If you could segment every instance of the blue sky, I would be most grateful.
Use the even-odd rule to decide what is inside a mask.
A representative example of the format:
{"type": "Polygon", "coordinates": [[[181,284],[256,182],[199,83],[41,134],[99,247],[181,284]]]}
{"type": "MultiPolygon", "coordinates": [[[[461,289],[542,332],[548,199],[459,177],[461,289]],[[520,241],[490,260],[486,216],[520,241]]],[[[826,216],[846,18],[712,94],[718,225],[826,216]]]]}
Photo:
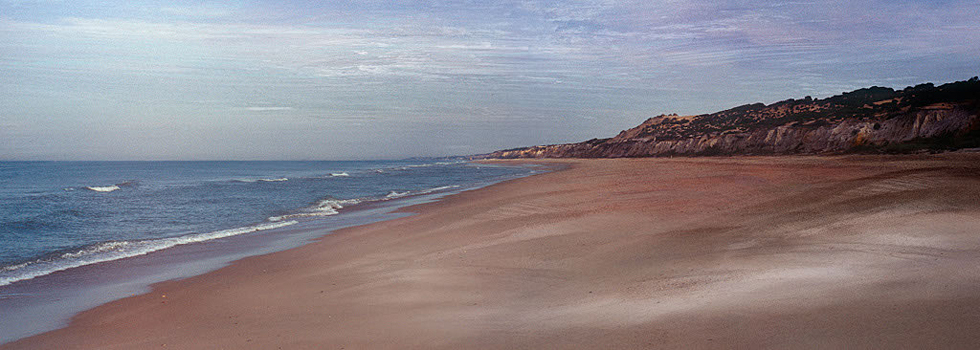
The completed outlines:
{"type": "Polygon", "coordinates": [[[823,97],[870,85],[901,87],[930,81],[938,83],[966,79],[980,73],[980,1],[601,1],[297,1],[253,2],[0,0],[0,159],[367,159],[478,153],[517,146],[576,141],[609,136],[660,113],[700,114],[754,102],[771,102],[808,95],[823,97]]]}

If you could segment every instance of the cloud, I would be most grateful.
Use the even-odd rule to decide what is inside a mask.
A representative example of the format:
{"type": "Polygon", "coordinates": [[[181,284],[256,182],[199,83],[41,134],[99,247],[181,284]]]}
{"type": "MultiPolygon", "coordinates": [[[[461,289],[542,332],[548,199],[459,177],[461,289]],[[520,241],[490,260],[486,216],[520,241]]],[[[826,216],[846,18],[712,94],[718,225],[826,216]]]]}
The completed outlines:
{"type": "Polygon", "coordinates": [[[30,5],[46,4],[51,5],[62,5],[66,0],[0,0],[0,3],[5,4],[16,7],[22,7],[30,5]]]}
{"type": "Polygon", "coordinates": [[[283,106],[278,106],[260,107],[256,106],[254,107],[246,107],[243,109],[250,111],[262,112],[269,111],[286,111],[295,109],[293,107],[283,106]]]}
{"type": "MultiPolygon", "coordinates": [[[[472,131],[474,150],[491,142],[489,128],[519,136],[524,144],[571,141],[576,137],[608,135],[657,113],[703,113],[755,101],[769,102],[806,95],[819,97],[869,85],[903,86],[928,81],[942,82],[976,75],[980,49],[980,2],[959,0],[941,2],[866,0],[839,2],[826,0],[777,2],[649,0],[507,0],[472,2],[413,0],[394,3],[389,1],[250,3],[232,6],[207,4],[150,8],[105,4],[88,8],[44,8],[43,2],[19,2],[17,12],[0,0],[0,89],[11,92],[0,98],[9,122],[32,123],[32,116],[47,115],[83,121],[98,117],[108,125],[120,125],[111,118],[132,118],[134,125],[154,125],[148,121],[179,119],[212,128],[241,126],[233,123],[263,123],[263,130],[319,131],[318,140],[334,132],[337,140],[363,134],[342,125],[369,124],[378,138],[400,143],[398,130],[412,127],[472,131]],[[243,113],[276,115],[272,118],[235,118],[243,113]]],[[[405,140],[406,147],[429,141],[405,140]]]]}
{"type": "Polygon", "coordinates": [[[232,13],[229,9],[223,8],[200,5],[196,6],[186,6],[164,7],[160,9],[160,12],[169,15],[186,18],[211,19],[226,17],[232,14],[232,13]]]}
{"type": "Polygon", "coordinates": [[[980,12],[980,5],[959,1],[933,7],[915,2],[889,3],[873,1],[839,4],[826,1],[752,4],[730,1],[689,2],[685,1],[619,1],[579,0],[557,2],[545,1],[491,2],[480,10],[484,16],[455,21],[448,25],[431,25],[439,20],[470,12],[467,7],[448,3],[428,7],[409,5],[398,12],[370,2],[350,8],[356,19],[338,23],[332,16],[306,22],[301,15],[291,21],[266,24],[256,20],[255,13],[238,21],[214,22],[203,19],[228,15],[229,10],[211,6],[166,7],[160,11],[183,18],[179,21],[69,17],[54,23],[8,22],[5,27],[18,27],[25,32],[44,32],[85,40],[98,39],[111,46],[118,42],[188,44],[185,53],[194,54],[195,46],[207,48],[196,54],[205,59],[216,56],[254,71],[273,69],[327,79],[399,79],[441,81],[500,81],[533,85],[545,80],[571,83],[587,79],[595,86],[635,86],[660,81],[670,71],[744,66],[775,73],[795,71],[805,66],[815,70],[835,69],[837,65],[872,64],[940,53],[966,55],[980,48],[980,25],[963,14],[980,12]],[[434,19],[432,23],[417,22],[415,15],[421,11],[434,19]],[[520,77],[545,77],[523,81],[520,77]]]}

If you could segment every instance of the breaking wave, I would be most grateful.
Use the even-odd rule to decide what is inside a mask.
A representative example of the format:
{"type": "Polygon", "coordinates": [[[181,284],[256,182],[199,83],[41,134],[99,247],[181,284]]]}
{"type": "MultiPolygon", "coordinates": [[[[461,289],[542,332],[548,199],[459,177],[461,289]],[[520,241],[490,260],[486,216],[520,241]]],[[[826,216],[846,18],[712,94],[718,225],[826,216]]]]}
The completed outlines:
{"type": "Polygon", "coordinates": [[[325,200],[318,201],[317,204],[307,209],[302,212],[271,217],[267,219],[272,222],[277,222],[288,219],[305,218],[327,216],[339,214],[339,209],[342,209],[346,205],[350,205],[360,203],[359,199],[342,200],[324,199],[325,200]]]}
{"type": "MultiPolygon", "coordinates": [[[[60,252],[30,261],[0,267],[0,286],[47,275],[55,272],[98,263],[138,256],[180,245],[201,242],[265,230],[270,230],[296,224],[303,219],[310,219],[340,214],[342,209],[362,203],[379,202],[420,195],[424,195],[460,187],[456,184],[420,190],[393,190],[383,195],[349,199],[325,198],[308,207],[293,213],[270,217],[264,223],[243,227],[175,237],[152,239],[111,241],[90,245],[74,250],[60,252]]],[[[133,182],[125,182],[107,186],[90,186],[66,188],[65,191],[80,189],[102,193],[114,192],[137,184],[133,182]]],[[[240,179],[230,180],[236,182],[281,182],[290,180],[284,176],[280,178],[240,179]]],[[[347,172],[331,173],[332,177],[350,176],[347,172]]]]}
{"type": "Polygon", "coordinates": [[[390,191],[385,197],[386,198],[398,198],[403,197],[409,194],[410,192],[407,191],[405,192],[390,191]]]}
{"type": "Polygon", "coordinates": [[[284,182],[289,180],[288,178],[282,177],[280,178],[271,178],[249,179],[240,179],[230,180],[233,182],[249,183],[264,182],[284,182]]]}
{"type": "Polygon", "coordinates": [[[89,186],[83,187],[86,189],[91,191],[100,192],[110,192],[115,191],[120,189],[120,187],[116,185],[112,185],[110,186],[89,186]]]}
{"type": "MultiPolygon", "coordinates": [[[[107,186],[85,186],[81,188],[96,192],[100,192],[105,193],[112,192],[120,189],[124,187],[130,187],[136,185],[136,181],[128,181],[116,184],[107,186]]],[[[67,188],[64,190],[69,191],[74,190],[74,188],[67,188]]]]}
{"type": "Polygon", "coordinates": [[[339,214],[340,210],[348,206],[364,203],[384,201],[416,195],[423,195],[460,187],[459,185],[449,185],[434,188],[416,191],[390,191],[387,195],[380,197],[369,197],[340,200],[331,198],[324,199],[319,201],[314,205],[300,212],[276,216],[269,217],[267,221],[274,222],[278,222],[289,219],[311,218],[335,215],[339,214]]]}
{"type": "Polygon", "coordinates": [[[19,281],[26,280],[77,267],[142,255],[180,245],[201,242],[260,231],[274,229],[296,224],[298,221],[283,221],[285,222],[266,223],[231,229],[175,237],[130,241],[109,241],[85,247],[80,249],[14,265],[0,267],[0,287],[19,281]]]}

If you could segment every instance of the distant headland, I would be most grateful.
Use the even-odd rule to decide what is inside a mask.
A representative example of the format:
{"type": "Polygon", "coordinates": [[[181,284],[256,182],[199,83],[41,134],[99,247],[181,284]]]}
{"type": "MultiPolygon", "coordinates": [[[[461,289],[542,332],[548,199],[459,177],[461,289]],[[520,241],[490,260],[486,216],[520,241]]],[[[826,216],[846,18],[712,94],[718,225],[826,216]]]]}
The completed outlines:
{"type": "Polygon", "coordinates": [[[907,87],[901,90],[874,86],[822,99],[791,99],[767,105],[761,103],[749,104],[714,113],[692,116],[662,115],[648,119],[636,127],[621,132],[613,138],[588,140],[584,142],[516,148],[471,157],[475,159],[494,158],[596,158],[686,156],[871,153],[900,153],[931,152],[980,147],[980,79],[974,78],[936,86],[930,83],[907,87]]]}

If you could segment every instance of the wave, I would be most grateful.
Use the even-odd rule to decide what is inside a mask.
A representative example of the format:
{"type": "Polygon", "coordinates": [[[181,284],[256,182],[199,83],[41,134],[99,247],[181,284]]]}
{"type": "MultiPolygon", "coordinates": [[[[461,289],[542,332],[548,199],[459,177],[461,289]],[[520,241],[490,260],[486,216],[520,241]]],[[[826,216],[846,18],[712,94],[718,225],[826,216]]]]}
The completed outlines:
{"type": "MultiPolygon", "coordinates": [[[[24,218],[7,221],[0,221],[0,226],[15,231],[34,231],[67,228],[77,223],[77,220],[85,216],[81,210],[73,209],[61,209],[24,218]]],[[[89,215],[90,218],[98,215],[89,215]]]]}
{"type": "Polygon", "coordinates": [[[276,222],[288,219],[305,218],[327,216],[339,214],[340,209],[344,208],[344,205],[351,205],[359,203],[363,200],[361,199],[350,199],[346,200],[324,199],[319,201],[313,206],[307,209],[302,212],[270,217],[267,221],[276,222]]]}
{"type": "Polygon", "coordinates": [[[97,192],[110,192],[115,191],[120,189],[120,187],[116,185],[113,185],[109,186],[88,186],[84,187],[85,189],[97,192]]]}
{"type": "Polygon", "coordinates": [[[201,242],[253,232],[280,228],[298,223],[298,219],[322,217],[339,214],[343,208],[363,203],[387,201],[412,196],[429,194],[460,187],[459,184],[412,191],[391,191],[385,195],[348,199],[325,198],[299,212],[269,217],[265,223],[225,230],[167,238],[126,241],[109,241],[19,264],[0,267],[0,287],[19,281],[26,280],[77,267],[142,255],[180,245],[201,242]]]}
{"type": "Polygon", "coordinates": [[[375,200],[388,200],[412,196],[424,195],[447,190],[461,187],[458,185],[447,185],[428,189],[413,191],[405,191],[401,192],[397,191],[391,191],[384,197],[375,200]]]}
{"type": "Polygon", "coordinates": [[[284,182],[289,180],[289,179],[285,177],[280,177],[282,178],[271,178],[249,179],[238,179],[230,180],[233,182],[247,183],[266,182],[284,182]]]}
{"type": "MultiPolygon", "coordinates": [[[[114,191],[119,190],[124,187],[133,187],[137,185],[137,181],[127,181],[116,184],[107,186],[85,186],[81,188],[96,192],[101,192],[105,193],[114,191]]],[[[74,188],[65,188],[66,191],[74,190],[74,188]]]]}
{"type": "Polygon", "coordinates": [[[260,231],[274,229],[296,224],[298,221],[283,221],[285,222],[265,223],[243,227],[197,234],[166,238],[130,241],[109,241],[85,247],[76,251],[66,252],[53,256],[19,264],[0,267],[0,287],[19,281],[26,280],[77,267],[142,255],[180,245],[201,242],[260,231]]]}
{"type": "Polygon", "coordinates": [[[437,162],[420,164],[406,165],[398,168],[402,170],[406,170],[412,168],[420,168],[436,166],[443,165],[451,165],[467,163],[467,161],[456,161],[452,162],[437,162]]]}
{"type": "Polygon", "coordinates": [[[389,171],[401,171],[410,170],[416,168],[424,168],[436,166],[450,165],[465,164],[470,162],[468,161],[442,161],[438,162],[417,164],[413,164],[398,166],[389,167],[385,168],[374,169],[375,172],[379,173],[383,173],[389,171]]]}
{"type": "Polygon", "coordinates": [[[362,203],[385,201],[416,195],[423,195],[460,187],[459,185],[450,185],[415,191],[405,191],[401,192],[395,191],[391,191],[386,195],[382,197],[366,197],[340,200],[331,198],[324,199],[319,201],[314,205],[300,212],[269,217],[267,220],[271,222],[278,222],[289,219],[311,218],[335,215],[339,214],[341,209],[345,207],[362,203]]]}
{"type": "Polygon", "coordinates": [[[334,177],[346,177],[351,176],[346,172],[340,172],[338,173],[331,173],[331,176],[334,177]]]}
{"type": "Polygon", "coordinates": [[[409,194],[410,192],[407,191],[405,192],[390,191],[385,197],[386,198],[398,198],[403,197],[409,194]]]}
{"type": "Polygon", "coordinates": [[[378,200],[388,200],[412,196],[424,195],[447,190],[461,187],[458,185],[447,185],[428,189],[413,191],[406,191],[402,192],[396,191],[391,191],[383,198],[378,200]]]}
{"type": "Polygon", "coordinates": [[[419,191],[415,193],[413,193],[417,195],[428,194],[441,191],[462,187],[459,185],[447,185],[419,191]]]}

